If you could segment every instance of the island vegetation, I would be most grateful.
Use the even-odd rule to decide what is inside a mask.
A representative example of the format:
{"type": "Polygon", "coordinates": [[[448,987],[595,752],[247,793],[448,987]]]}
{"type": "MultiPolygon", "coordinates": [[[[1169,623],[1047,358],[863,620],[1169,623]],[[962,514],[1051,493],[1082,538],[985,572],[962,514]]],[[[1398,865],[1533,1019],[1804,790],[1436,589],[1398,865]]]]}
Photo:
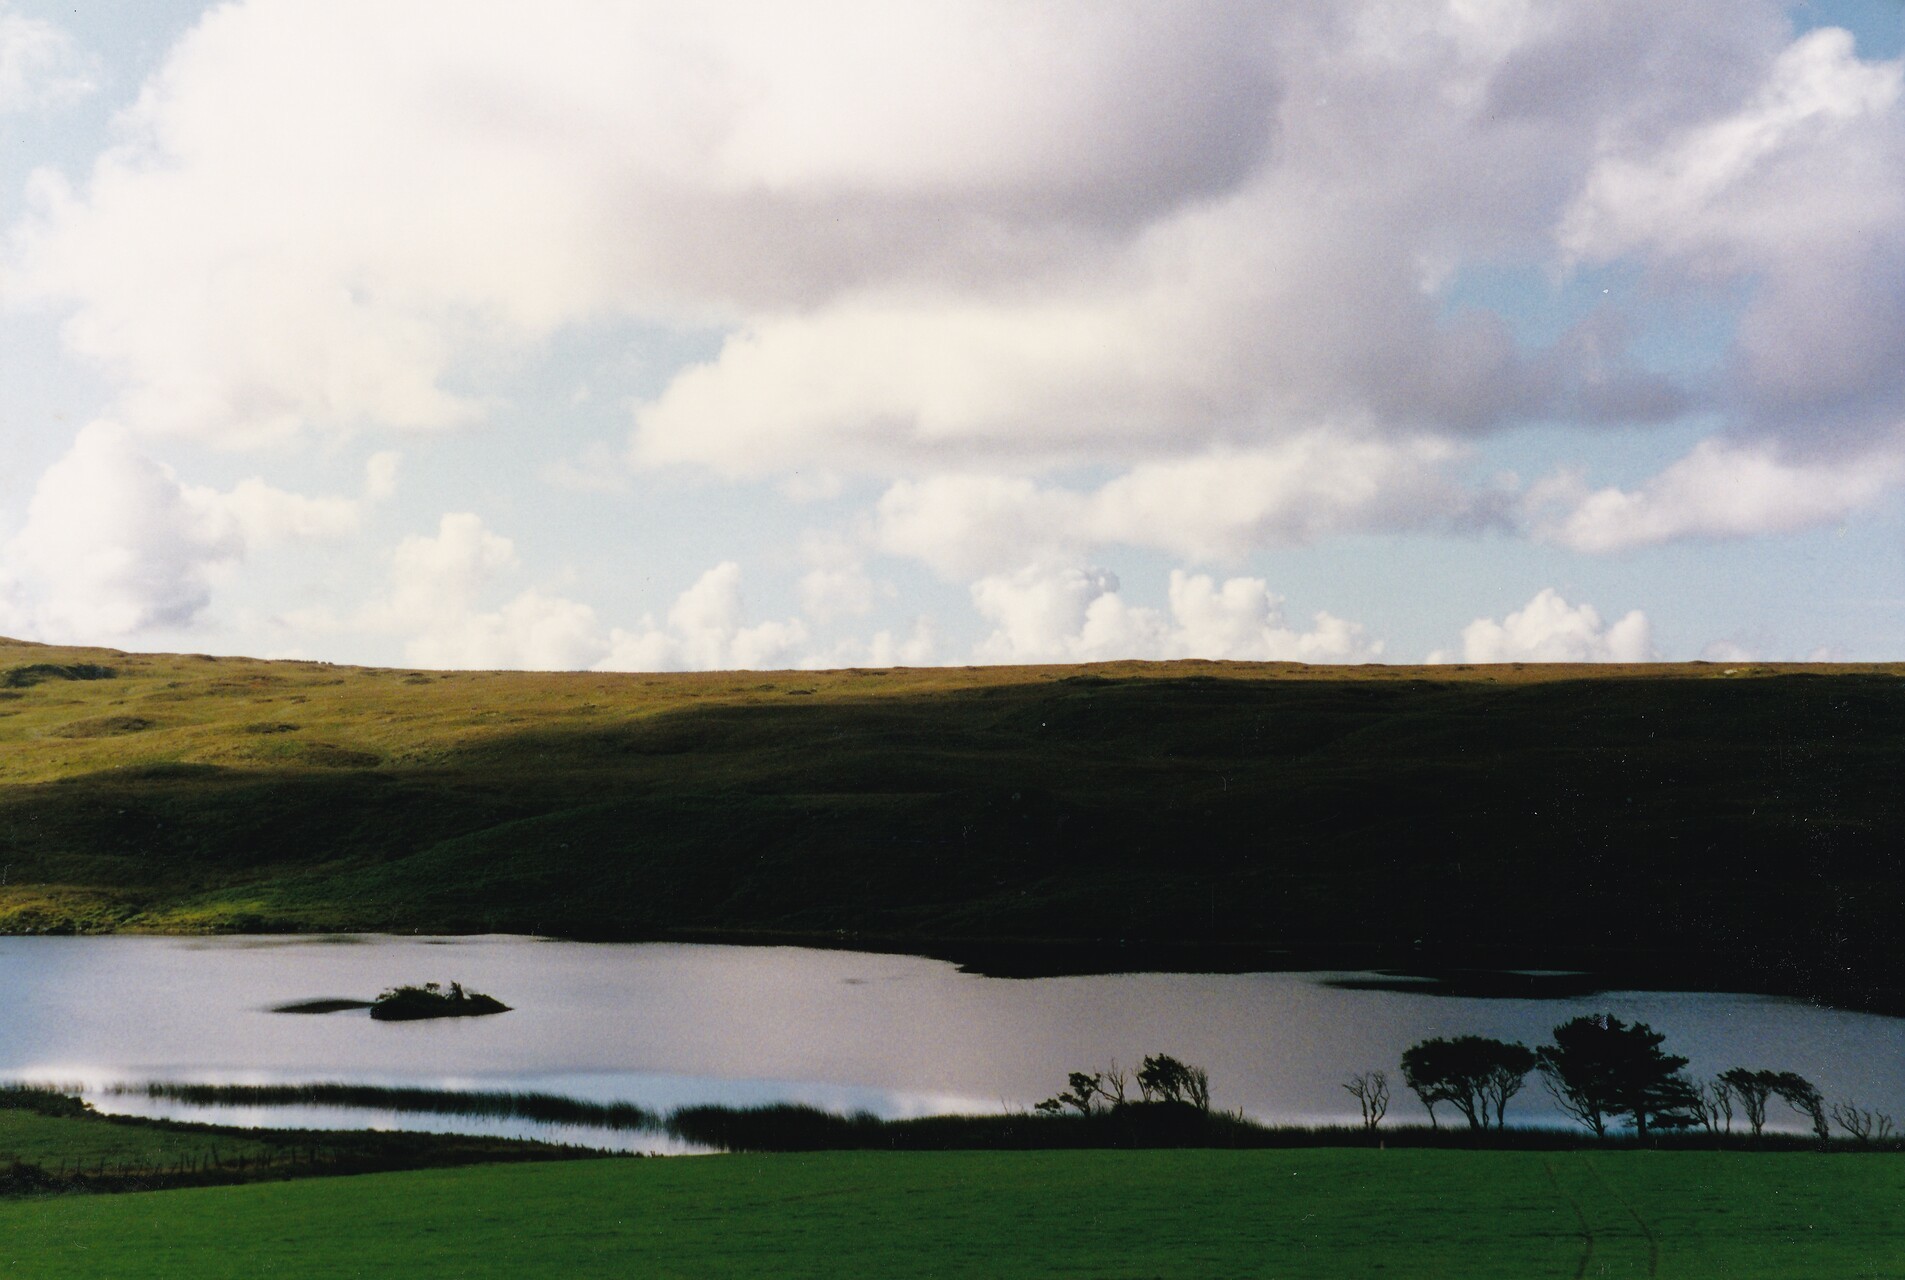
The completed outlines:
{"type": "Polygon", "coordinates": [[[385,990],[370,1004],[369,1016],[380,1021],[408,1021],[493,1015],[509,1011],[511,1007],[488,995],[465,990],[460,983],[452,982],[446,987],[436,981],[423,984],[399,986],[385,990]]]}

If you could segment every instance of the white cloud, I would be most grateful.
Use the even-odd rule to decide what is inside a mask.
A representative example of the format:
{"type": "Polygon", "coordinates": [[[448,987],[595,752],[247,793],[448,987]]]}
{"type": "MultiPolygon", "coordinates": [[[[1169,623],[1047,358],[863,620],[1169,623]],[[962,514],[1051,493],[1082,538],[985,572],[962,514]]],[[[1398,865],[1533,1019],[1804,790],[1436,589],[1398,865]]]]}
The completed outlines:
{"type": "Polygon", "coordinates": [[[1109,544],[1142,547],[1200,559],[1234,559],[1256,549],[1306,544],[1329,534],[1350,531],[1442,529],[1485,516],[1481,508],[1446,475],[1459,450],[1426,437],[1395,442],[1315,432],[1261,449],[1213,451],[1177,460],[1144,463],[1088,492],[1043,485],[1022,477],[951,473],[894,483],[879,500],[873,538],[881,550],[922,560],[952,577],[1005,569],[1032,561],[1069,560],[1109,544]]]}
{"type": "Polygon", "coordinates": [[[403,636],[405,661],[418,666],[459,669],[577,670],[591,667],[608,652],[608,642],[593,610],[584,604],[532,588],[493,608],[486,604],[496,586],[521,566],[513,541],[488,530],[477,514],[461,512],[442,515],[434,534],[407,536],[390,554],[388,590],[344,624],[348,629],[403,636]]]}
{"type": "Polygon", "coordinates": [[[844,618],[864,616],[871,612],[878,598],[894,594],[890,584],[875,583],[852,544],[841,538],[811,536],[806,539],[805,554],[812,567],[800,580],[798,585],[803,614],[822,626],[844,618]]]}
{"type": "Polygon", "coordinates": [[[188,626],[210,603],[213,576],[242,555],[242,539],[234,523],[194,496],[169,470],[134,450],[122,431],[100,423],[82,430],[70,451],[41,475],[22,526],[0,553],[11,579],[10,627],[41,638],[77,641],[128,636],[150,628],[188,626]]]}
{"type": "Polygon", "coordinates": [[[798,665],[812,669],[833,669],[857,667],[928,666],[937,663],[937,636],[931,619],[919,615],[905,631],[881,629],[865,640],[849,636],[830,647],[811,651],[798,665]]]}
{"type": "Polygon", "coordinates": [[[1610,552],[1686,538],[1729,538],[1771,532],[1788,532],[1840,521],[1905,483],[1905,451],[1869,453],[1845,459],[1788,460],[1767,443],[1734,444],[1707,439],[1635,491],[1607,487],[1589,493],[1576,477],[1561,476],[1534,487],[1529,496],[1537,536],[1585,552],[1610,552]]]}
{"type": "Polygon", "coordinates": [[[1225,445],[1248,448],[1337,421],[1374,421],[1385,433],[1467,432],[1550,403],[1569,373],[1519,351],[1502,322],[1482,310],[1447,315],[1437,285],[1467,262],[1546,263],[1568,199],[1595,162],[1611,117],[1679,120],[1691,95],[1729,102],[1738,87],[1712,69],[1715,28],[1734,63],[1772,56],[1771,6],[1617,4],[1626,44],[1578,51],[1603,3],[1484,13],[1467,6],[1314,3],[1044,4],[983,0],[892,6],[849,0],[800,8],[743,0],[690,7],[568,0],[532,12],[499,0],[283,5],[256,0],[215,9],[173,52],[126,119],[127,138],[76,187],[44,174],[35,215],[17,229],[8,291],[70,310],[68,341],[122,375],[138,422],[232,441],[358,425],[441,428],[481,411],[456,374],[493,347],[530,348],[563,329],[616,315],[730,328],[718,358],[681,374],[638,415],[636,456],[746,470],[828,467],[884,471],[973,462],[1140,461],[1225,445]],[[1539,56],[1574,58],[1565,109],[1514,91],[1539,56]]]}
{"type": "MultiPolygon", "coordinates": [[[[1609,626],[1589,603],[1573,607],[1552,588],[1542,589],[1527,605],[1502,620],[1478,619],[1463,629],[1459,660],[1470,663],[1533,662],[1646,662],[1659,658],[1652,645],[1651,625],[1643,612],[1633,610],[1609,626]]],[[[1432,663],[1458,660],[1456,656],[1440,651],[1429,656],[1432,663]]]]}
{"type": "Polygon", "coordinates": [[[515,568],[519,563],[512,540],[487,531],[478,515],[466,512],[442,515],[436,534],[407,536],[391,554],[390,595],[372,608],[371,625],[384,629],[405,630],[427,627],[444,620],[455,622],[475,609],[486,588],[500,573],[515,568]]]}
{"type": "Polygon", "coordinates": [[[892,7],[850,0],[798,10],[745,0],[690,7],[568,0],[530,12],[501,0],[392,6],[361,0],[304,8],[258,1],[217,8],[175,49],[125,121],[129,141],[101,157],[81,190],[42,174],[36,215],[17,232],[10,291],[72,308],[68,342],[126,378],[128,412],[142,424],[239,441],[366,423],[432,429],[467,419],[478,405],[452,388],[457,360],[495,344],[531,345],[564,325],[623,314],[704,320],[823,299],[871,280],[1012,281],[1023,262],[1082,261],[1163,210],[1231,186],[1269,144],[1272,85],[1256,49],[1254,6],[1212,2],[1157,8],[1069,3],[1030,9],[999,0],[892,7]]]}
{"type": "Polygon", "coordinates": [[[398,476],[403,456],[398,451],[386,450],[375,453],[367,460],[365,495],[368,500],[374,502],[386,501],[396,496],[398,476]]]}
{"type": "Polygon", "coordinates": [[[633,630],[616,629],[610,638],[610,653],[599,664],[603,670],[688,670],[755,669],[798,665],[800,648],[808,639],[808,631],[799,619],[748,624],[741,588],[741,569],[733,562],[723,562],[707,571],[675,600],[663,625],[649,619],[633,630]]]}
{"type": "MultiPolygon", "coordinates": [[[[833,499],[858,475],[886,482],[872,544],[966,581],[1132,545],[1200,564],[1354,531],[1466,528],[1494,517],[1454,476],[1478,434],[1525,422],[1644,423],[1709,409],[1728,431],[1642,491],[1583,493],[1542,531],[1582,549],[1801,526],[1885,498],[1905,410],[1905,164],[1899,64],[1858,60],[1841,33],[1794,39],[1773,0],[1517,0],[1099,3],[1092,0],[655,4],[595,0],[237,3],[212,8],[123,114],[119,143],[81,174],[41,173],[0,262],[0,294],[63,317],[66,343],[115,379],[129,424],[240,445],[332,432],[453,429],[490,411],[490,367],[522,367],[578,333],[720,334],[714,356],[644,385],[627,440],[549,463],[543,477],[569,489],[618,489],[631,462],[779,475],[783,494],[833,499]],[[1667,300],[1747,299],[1729,363],[1672,378],[1634,367],[1635,301],[1620,300],[1543,346],[1459,284],[1609,264],[1667,300]],[[1747,513],[1694,472],[1751,473],[1760,453],[1784,471],[1747,513]]],[[[602,644],[677,664],[717,652],[779,662],[805,645],[792,618],[693,636],[665,621],[602,644]]],[[[331,500],[232,496],[254,538],[343,526],[331,500]]],[[[815,566],[800,590],[812,623],[862,615],[865,571],[815,566]]],[[[1114,602],[1097,604],[1090,634],[1156,647],[1181,624],[1114,602]]],[[[563,387],[627,388],[617,367],[561,369],[563,387]]],[[[371,499],[390,493],[395,467],[368,476],[371,499]]]]}
{"type": "MultiPolygon", "coordinates": [[[[920,621],[908,635],[882,629],[867,640],[848,638],[819,646],[801,618],[750,620],[739,565],[729,560],[705,571],[676,598],[660,622],[650,615],[632,627],[607,626],[590,605],[534,586],[495,604],[522,565],[513,541],[491,531],[472,512],[442,515],[434,534],[408,536],[391,552],[388,591],[342,625],[347,629],[402,636],[407,662],[421,666],[464,669],[599,670],[673,671],[784,668],[846,662],[862,665],[918,664],[930,660],[933,644],[930,625],[920,621]]],[[[334,620],[316,619],[318,625],[339,626],[334,620]]]]}
{"type": "Polygon", "coordinates": [[[1034,565],[1014,573],[984,577],[970,588],[976,609],[995,628],[978,646],[975,657],[986,662],[1065,662],[1136,658],[1167,659],[1183,658],[1360,662],[1377,659],[1384,646],[1368,638],[1362,626],[1322,613],[1315,614],[1311,630],[1301,632],[1285,624],[1281,602],[1259,578],[1232,578],[1220,584],[1207,576],[1174,571],[1169,582],[1169,612],[1130,604],[1122,597],[1118,578],[1104,570],[1034,565]]]}
{"type": "Polygon", "coordinates": [[[1736,335],[1726,396],[1751,426],[1796,448],[1820,448],[1841,435],[1891,434],[1905,410],[1905,188],[1905,63],[1861,61],[1847,32],[1829,27],[1809,33],[1768,61],[1759,84],[1684,128],[1607,148],[1559,227],[1566,251],[1588,261],[1638,260],[1701,283],[1751,285],[1751,297],[1736,335]]]}
{"type": "Polygon", "coordinates": [[[66,32],[54,24],[13,12],[10,6],[0,2],[0,113],[26,110],[60,103],[89,93],[94,88],[86,60],[66,32]]]}
{"type": "Polygon", "coordinates": [[[896,482],[878,501],[874,542],[885,553],[919,559],[951,577],[965,577],[1034,560],[1068,558],[1085,550],[1081,519],[1085,500],[1070,491],[1043,488],[1028,478],[956,473],[896,482]]]}
{"type": "Polygon", "coordinates": [[[100,421],[81,430],[70,450],[40,477],[21,527],[0,551],[0,617],[10,629],[34,636],[80,641],[129,637],[158,628],[191,626],[210,605],[214,586],[253,551],[292,541],[341,538],[358,529],[362,503],[348,497],[299,495],[250,477],[227,492],[182,482],[171,469],[143,453],[128,432],[114,424],[100,421]]]}
{"type": "Polygon", "coordinates": [[[589,668],[602,657],[605,647],[594,611],[584,604],[531,590],[520,594],[495,611],[474,611],[440,618],[405,644],[407,662],[431,668],[545,670],[576,670],[589,668]]]}

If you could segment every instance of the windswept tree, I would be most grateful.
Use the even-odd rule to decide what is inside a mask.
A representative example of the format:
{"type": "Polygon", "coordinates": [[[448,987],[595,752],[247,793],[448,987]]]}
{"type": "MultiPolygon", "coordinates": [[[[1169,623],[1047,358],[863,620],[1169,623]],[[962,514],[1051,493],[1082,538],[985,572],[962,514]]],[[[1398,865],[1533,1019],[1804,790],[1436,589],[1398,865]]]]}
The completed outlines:
{"type": "Polygon", "coordinates": [[[1748,1124],[1751,1136],[1755,1139],[1760,1137],[1766,1121],[1767,1103],[1775,1092],[1780,1073],[1735,1067],[1723,1072],[1718,1078],[1719,1082],[1731,1089],[1748,1124]]]}
{"type": "MultiPolygon", "coordinates": [[[[1146,1056],[1135,1078],[1143,1101],[1181,1103],[1207,1112],[1210,1108],[1209,1074],[1202,1068],[1186,1064],[1168,1055],[1146,1056]]],[[[1036,1110],[1050,1115],[1072,1111],[1084,1116],[1125,1106],[1129,1076],[1114,1060],[1108,1070],[1097,1072],[1072,1071],[1068,1075],[1068,1089],[1035,1105],[1036,1110]]]]}
{"type": "Polygon", "coordinates": [[[1830,1111],[1832,1120],[1851,1137],[1862,1144],[1888,1140],[1894,1132],[1894,1122],[1891,1116],[1860,1107],[1854,1102],[1834,1103],[1830,1111]]]}
{"type": "Polygon", "coordinates": [[[1823,1094],[1811,1082],[1793,1072],[1779,1072],[1773,1089],[1789,1106],[1807,1118],[1817,1139],[1823,1143],[1831,1136],[1823,1094]]]}
{"type": "Polygon", "coordinates": [[[1445,1101],[1455,1107],[1477,1129],[1503,1128],[1506,1103],[1521,1090],[1529,1071],[1536,1066],[1536,1055],[1523,1045],[1477,1036],[1464,1036],[1453,1039],[1434,1038],[1414,1045],[1402,1055],[1401,1067],[1405,1084],[1416,1093],[1430,1113],[1432,1125],[1437,1125],[1434,1106],[1445,1101]]]}
{"type": "Polygon", "coordinates": [[[1558,1107],[1602,1137],[1610,1122],[1625,1116],[1639,1137],[1644,1139],[1650,1128],[1679,1128],[1693,1124],[1698,1093],[1682,1072],[1689,1059],[1662,1051],[1663,1035],[1644,1023],[1627,1024],[1609,1014],[1578,1017],[1553,1029],[1554,1044],[1539,1048],[1537,1066],[1558,1107]]]}
{"type": "Polygon", "coordinates": [[[1057,1114],[1069,1110],[1085,1116],[1098,1110],[1118,1107],[1125,1102],[1126,1075],[1114,1060],[1109,1069],[1103,1072],[1071,1072],[1068,1076],[1068,1089],[1035,1105],[1035,1109],[1046,1114],[1057,1114]]]}
{"type": "Polygon", "coordinates": [[[1736,1097],[1734,1087],[1721,1077],[1698,1084],[1695,1090],[1694,1112],[1701,1125],[1712,1135],[1730,1134],[1736,1097]]]}
{"type": "Polygon", "coordinates": [[[1390,1100],[1389,1083],[1385,1072],[1377,1070],[1352,1076],[1341,1086],[1356,1099],[1360,1110],[1363,1129],[1372,1132],[1379,1126],[1386,1114],[1390,1100]]]}
{"type": "Polygon", "coordinates": [[[1159,1054],[1145,1057],[1136,1077],[1142,1098],[1148,1102],[1155,1101],[1185,1103],[1203,1111],[1210,1110],[1209,1075],[1203,1068],[1186,1064],[1168,1055],[1159,1054]]]}
{"type": "Polygon", "coordinates": [[[1816,1137],[1825,1140],[1830,1134],[1827,1109],[1820,1091],[1804,1077],[1789,1071],[1755,1070],[1735,1067],[1723,1073],[1718,1079],[1734,1091],[1754,1139],[1760,1136],[1766,1122],[1768,1102],[1776,1096],[1807,1119],[1816,1137]]]}

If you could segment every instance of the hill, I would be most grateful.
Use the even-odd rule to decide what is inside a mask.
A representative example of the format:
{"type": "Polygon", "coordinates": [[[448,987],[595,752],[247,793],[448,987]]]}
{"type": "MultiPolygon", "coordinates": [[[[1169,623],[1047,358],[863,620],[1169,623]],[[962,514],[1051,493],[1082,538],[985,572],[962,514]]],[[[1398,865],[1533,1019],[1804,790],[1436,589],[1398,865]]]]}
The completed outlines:
{"type": "Polygon", "coordinates": [[[428,672],[0,644],[0,926],[5,931],[503,930],[601,938],[773,936],[956,952],[979,944],[1093,941],[1185,945],[1210,965],[1279,948],[1295,962],[1594,967],[1645,977],[1788,991],[1870,1007],[1901,1006],[1905,963],[1892,955],[1905,902],[1899,774],[1905,755],[1905,666],[1353,667],[1211,663],[661,675],[428,672]]]}

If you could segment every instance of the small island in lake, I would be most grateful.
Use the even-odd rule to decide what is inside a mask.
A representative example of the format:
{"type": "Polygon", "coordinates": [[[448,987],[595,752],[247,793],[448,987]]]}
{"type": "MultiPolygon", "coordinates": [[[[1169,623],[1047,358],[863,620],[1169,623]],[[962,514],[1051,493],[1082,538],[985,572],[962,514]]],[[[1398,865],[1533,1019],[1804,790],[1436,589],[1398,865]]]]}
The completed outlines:
{"type": "Polygon", "coordinates": [[[384,991],[370,1007],[370,1017],[380,1020],[416,1020],[452,1017],[481,1016],[509,1011],[510,1007],[485,994],[466,991],[460,983],[452,982],[446,988],[435,982],[417,986],[401,986],[384,991]]]}

